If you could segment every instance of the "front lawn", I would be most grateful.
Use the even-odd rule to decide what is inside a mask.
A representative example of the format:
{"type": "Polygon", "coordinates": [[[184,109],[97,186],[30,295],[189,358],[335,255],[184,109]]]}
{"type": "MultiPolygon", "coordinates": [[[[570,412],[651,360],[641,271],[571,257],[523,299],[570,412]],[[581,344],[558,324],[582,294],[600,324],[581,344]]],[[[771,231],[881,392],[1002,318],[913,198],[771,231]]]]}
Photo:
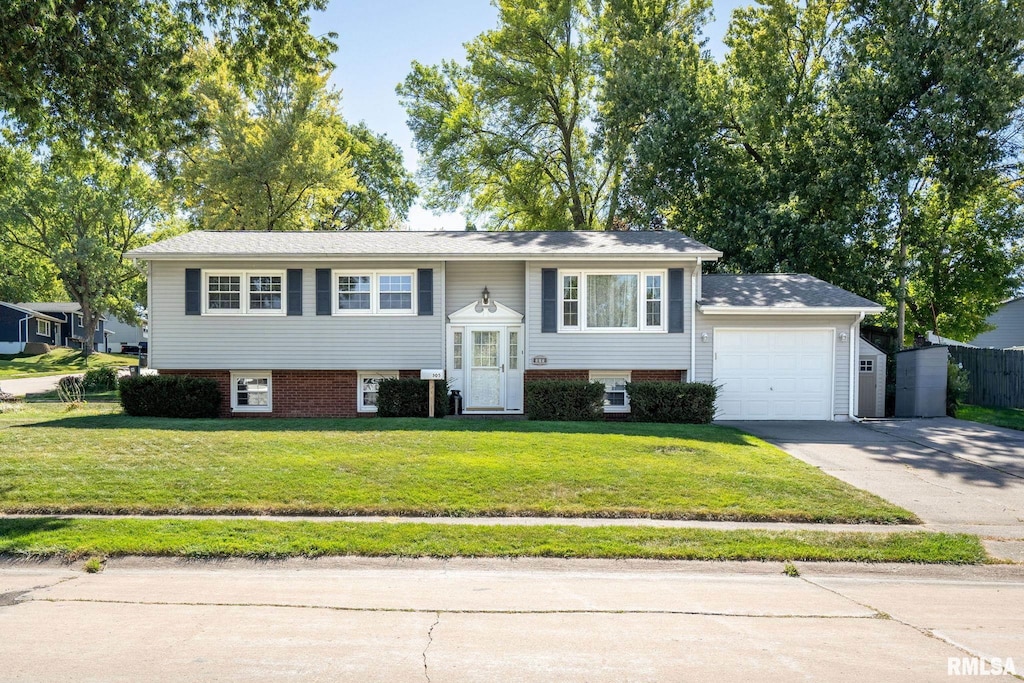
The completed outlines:
{"type": "Polygon", "coordinates": [[[94,353],[86,359],[80,351],[64,348],[58,348],[46,354],[30,356],[20,354],[16,355],[0,355],[0,380],[51,375],[76,374],[84,373],[88,369],[107,366],[117,367],[138,365],[138,357],[129,355],[94,353]]]}
{"type": "Polygon", "coordinates": [[[1011,408],[994,408],[969,405],[962,405],[957,412],[957,418],[1002,427],[1020,430],[1024,430],[1024,410],[1011,408]]]}
{"type": "Polygon", "coordinates": [[[811,531],[725,531],[687,528],[542,526],[500,526],[403,523],[287,522],[246,520],[88,519],[25,518],[0,520],[0,554],[67,557],[108,556],[247,557],[257,558],[306,557],[349,555],[427,557],[512,557],[631,558],[708,560],[907,562],[966,564],[985,562],[988,557],[976,536],[919,532],[875,533],[842,533],[811,531]]]}
{"type": "Polygon", "coordinates": [[[403,419],[292,419],[177,420],[127,417],[114,407],[94,404],[68,412],[63,407],[34,405],[0,416],[0,512],[365,514],[447,516],[564,516],[892,523],[917,521],[913,514],[833,478],[750,435],[720,426],[403,419]]]}

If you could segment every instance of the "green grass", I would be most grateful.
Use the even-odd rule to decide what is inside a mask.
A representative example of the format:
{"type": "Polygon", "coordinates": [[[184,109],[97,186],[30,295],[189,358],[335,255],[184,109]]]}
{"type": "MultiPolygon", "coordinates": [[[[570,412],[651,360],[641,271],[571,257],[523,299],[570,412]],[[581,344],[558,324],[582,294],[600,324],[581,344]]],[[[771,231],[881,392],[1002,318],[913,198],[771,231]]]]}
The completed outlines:
{"type": "Polygon", "coordinates": [[[988,558],[978,538],[968,535],[919,532],[869,533],[730,531],[641,527],[494,526],[399,523],[285,522],[246,520],[86,519],[23,518],[0,520],[0,554],[78,558],[96,556],[252,557],[265,558],[336,556],[485,557],[635,558],[700,560],[831,561],[938,563],[967,564],[985,562],[988,558]]]}
{"type": "Polygon", "coordinates": [[[60,347],[46,354],[33,356],[19,355],[0,355],[0,380],[53,375],[82,373],[91,368],[107,366],[133,366],[138,364],[138,357],[129,355],[94,353],[87,359],[82,356],[80,351],[60,347]]]}
{"type": "MultiPolygon", "coordinates": [[[[81,399],[86,402],[90,402],[119,403],[119,393],[116,389],[104,391],[86,392],[81,399]]],[[[39,393],[27,394],[24,398],[25,403],[47,403],[58,402],[61,400],[57,391],[51,391],[39,393]]]]}
{"type": "Polygon", "coordinates": [[[826,475],[750,435],[720,426],[403,419],[292,419],[179,420],[127,417],[117,407],[94,404],[72,410],[37,404],[0,416],[0,511],[27,513],[189,513],[364,514],[444,516],[572,516],[784,521],[903,523],[918,521],[912,513],[826,475]]]}
{"type": "Polygon", "coordinates": [[[993,408],[969,405],[962,405],[957,412],[957,418],[1002,427],[1020,430],[1024,430],[1024,410],[1011,408],[993,408]]]}

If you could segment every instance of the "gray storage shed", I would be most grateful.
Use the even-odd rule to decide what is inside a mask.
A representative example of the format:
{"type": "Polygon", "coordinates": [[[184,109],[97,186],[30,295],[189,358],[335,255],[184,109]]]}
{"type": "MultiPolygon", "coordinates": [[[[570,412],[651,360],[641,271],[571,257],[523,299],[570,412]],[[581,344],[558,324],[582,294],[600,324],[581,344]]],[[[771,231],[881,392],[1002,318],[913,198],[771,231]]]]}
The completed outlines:
{"type": "Polygon", "coordinates": [[[930,346],[900,351],[896,355],[895,417],[943,417],[946,413],[946,395],[948,352],[946,346],[930,346]]]}
{"type": "Polygon", "coordinates": [[[858,397],[858,406],[857,417],[885,417],[886,354],[882,351],[862,338],[859,340],[858,397]]]}

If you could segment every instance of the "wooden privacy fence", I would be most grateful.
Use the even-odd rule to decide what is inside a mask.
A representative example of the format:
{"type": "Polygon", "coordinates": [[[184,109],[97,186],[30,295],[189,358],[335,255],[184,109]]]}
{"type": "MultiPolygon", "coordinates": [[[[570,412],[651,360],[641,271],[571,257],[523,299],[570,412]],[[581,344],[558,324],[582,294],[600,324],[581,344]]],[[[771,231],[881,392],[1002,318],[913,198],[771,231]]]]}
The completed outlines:
{"type": "Polygon", "coordinates": [[[952,360],[960,364],[968,373],[970,383],[966,403],[980,406],[1020,408],[1024,406],[1024,351],[974,348],[951,346],[947,348],[952,360]]]}

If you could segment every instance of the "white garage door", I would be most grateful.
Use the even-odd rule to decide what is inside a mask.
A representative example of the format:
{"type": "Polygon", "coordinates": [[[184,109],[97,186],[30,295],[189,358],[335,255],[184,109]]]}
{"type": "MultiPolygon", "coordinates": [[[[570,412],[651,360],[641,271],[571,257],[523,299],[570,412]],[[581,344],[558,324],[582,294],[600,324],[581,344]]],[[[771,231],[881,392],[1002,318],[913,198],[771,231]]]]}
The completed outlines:
{"type": "Polygon", "coordinates": [[[714,333],[714,377],[720,387],[717,420],[832,420],[832,390],[834,366],[834,333],[833,329],[793,330],[717,329],[714,333]]]}

